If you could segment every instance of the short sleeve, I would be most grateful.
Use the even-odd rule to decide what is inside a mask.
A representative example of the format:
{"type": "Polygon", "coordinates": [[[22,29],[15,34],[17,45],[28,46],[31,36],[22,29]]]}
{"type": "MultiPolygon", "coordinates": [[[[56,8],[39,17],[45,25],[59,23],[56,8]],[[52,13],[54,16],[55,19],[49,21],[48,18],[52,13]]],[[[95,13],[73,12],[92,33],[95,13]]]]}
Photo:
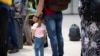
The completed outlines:
{"type": "Polygon", "coordinates": [[[36,22],[34,25],[33,23],[32,30],[36,30],[38,24],[36,22]]]}
{"type": "Polygon", "coordinates": [[[43,25],[43,29],[46,31],[46,27],[47,26],[43,25]]]}

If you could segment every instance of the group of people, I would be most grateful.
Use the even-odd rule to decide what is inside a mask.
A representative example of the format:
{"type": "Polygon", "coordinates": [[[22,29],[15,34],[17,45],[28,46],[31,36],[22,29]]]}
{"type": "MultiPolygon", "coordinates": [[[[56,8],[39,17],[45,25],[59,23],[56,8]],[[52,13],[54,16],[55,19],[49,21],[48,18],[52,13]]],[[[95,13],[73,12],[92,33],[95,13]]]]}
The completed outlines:
{"type": "MultiPolygon", "coordinates": [[[[62,12],[61,12],[62,10],[60,11],[59,9],[61,9],[60,6],[57,7],[56,6],[54,7],[55,4],[55,2],[53,3],[51,2],[52,0],[39,0],[38,4],[38,3],[36,8],[37,10],[36,10],[36,13],[34,14],[34,16],[33,16],[33,22],[34,22],[33,26],[32,26],[32,38],[34,42],[34,50],[35,50],[35,56],[39,56],[39,52],[40,52],[40,56],[44,56],[44,49],[43,49],[43,46],[45,42],[45,38],[48,32],[48,36],[50,38],[51,48],[52,49],[52,56],[63,56],[64,55],[64,41],[63,41],[63,37],[62,37],[62,20],[63,20],[63,15],[62,12]],[[50,5],[50,4],[53,4],[53,6],[50,5]],[[56,10],[59,10],[59,11],[56,11],[56,10]],[[59,9],[57,9],[59,7],[59,9]],[[55,10],[54,8],[56,8],[55,10]],[[50,1],[48,2],[48,1],[50,1]],[[41,16],[41,15],[43,15],[41,16]]],[[[94,8],[92,8],[92,6],[91,5],[95,5],[95,4],[93,4],[94,2],[97,3],[97,2],[95,2],[96,0],[90,0],[87,2],[86,0],[80,0],[80,2],[79,2],[80,4],[79,4],[79,14],[81,19],[81,38],[82,40],[81,41],[82,42],[82,50],[81,50],[81,53],[80,56],[100,56],[100,44],[99,43],[100,43],[100,23],[99,22],[100,22],[100,20],[99,19],[100,19],[100,17],[98,15],[100,15],[100,13],[94,14],[94,12],[96,13],[97,11],[95,12],[95,11],[93,11],[93,13],[91,12],[92,10],[91,9],[93,9],[94,10],[94,8],[96,9],[98,9],[99,12],[99,8],[97,8],[94,6],[94,8]],[[97,19],[97,18],[99,18],[98,20],[92,20],[93,18],[97,19]],[[92,2],[91,4],[90,2],[92,2]],[[91,8],[90,10],[89,8],[91,8]],[[87,7],[90,6],[90,7],[87,7]],[[94,15],[96,15],[94,16],[94,15]],[[88,2],[89,2],[89,3],[88,2]],[[88,8],[88,9],[87,9],[88,8]],[[90,16],[90,17],[89,16],[90,16]],[[96,17],[95,17],[96,16],[96,17]]],[[[0,45],[0,56],[7,56],[7,53],[6,53],[6,42],[5,41],[7,36],[7,25],[8,25],[8,18],[9,18],[8,12],[9,12],[9,6],[7,4],[5,4],[3,2],[0,2],[0,17],[1,19],[0,19],[0,44],[2,44],[0,45]]],[[[66,2],[68,2],[69,5],[70,0],[66,0],[66,2]]],[[[98,6],[96,5],[98,7],[99,6],[100,7],[99,5],[100,3],[98,2],[98,6]]],[[[64,0],[60,0],[64,2],[64,0]]],[[[62,8],[65,8],[62,6],[62,8]]],[[[68,6],[67,4],[66,6],[68,6]]],[[[54,0],[53,0],[54,1],[54,0]]],[[[57,1],[56,1],[57,2],[57,1]]]]}

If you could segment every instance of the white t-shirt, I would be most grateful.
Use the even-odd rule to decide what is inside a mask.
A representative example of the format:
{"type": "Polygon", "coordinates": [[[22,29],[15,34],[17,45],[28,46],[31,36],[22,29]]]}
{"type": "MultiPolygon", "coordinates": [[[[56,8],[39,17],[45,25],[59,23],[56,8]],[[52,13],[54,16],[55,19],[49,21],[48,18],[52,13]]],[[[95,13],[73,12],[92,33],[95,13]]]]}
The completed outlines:
{"type": "Polygon", "coordinates": [[[40,37],[44,37],[44,33],[43,33],[45,29],[46,32],[46,27],[43,23],[41,26],[42,27],[37,27],[38,25],[38,23],[34,23],[32,27],[32,30],[35,30],[34,36],[40,38],[40,37]]]}

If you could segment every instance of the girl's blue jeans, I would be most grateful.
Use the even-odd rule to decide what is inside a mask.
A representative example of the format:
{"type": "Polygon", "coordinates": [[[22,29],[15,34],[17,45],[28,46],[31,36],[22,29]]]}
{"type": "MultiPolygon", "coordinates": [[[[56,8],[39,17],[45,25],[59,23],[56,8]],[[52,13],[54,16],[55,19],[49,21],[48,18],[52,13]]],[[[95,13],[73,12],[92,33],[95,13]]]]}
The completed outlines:
{"type": "Polygon", "coordinates": [[[44,56],[44,37],[39,38],[35,37],[34,40],[34,44],[35,56],[40,56],[44,56]],[[39,55],[39,54],[40,54],[41,55],[39,55]]]}

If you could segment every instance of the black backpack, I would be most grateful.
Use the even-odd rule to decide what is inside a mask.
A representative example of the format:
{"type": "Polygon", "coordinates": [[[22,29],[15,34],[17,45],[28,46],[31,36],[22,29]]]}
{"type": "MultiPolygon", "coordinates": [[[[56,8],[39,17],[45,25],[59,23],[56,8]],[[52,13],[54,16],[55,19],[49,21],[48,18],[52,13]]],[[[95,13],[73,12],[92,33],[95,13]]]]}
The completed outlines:
{"type": "Polygon", "coordinates": [[[71,41],[79,41],[81,37],[80,36],[80,30],[78,25],[74,24],[72,24],[69,30],[69,37],[71,41]]]}
{"type": "Polygon", "coordinates": [[[95,21],[100,22],[100,0],[81,0],[82,2],[83,7],[82,7],[84,19],[90,21],[95,21]]]}
{"type": "Polygon", "coordinates": [[[68,4],[69,4],[71,0],[46,0],[46,5],[51,9],[55,11],[60,11],[64,10],[68,8],[68,4]]]}

